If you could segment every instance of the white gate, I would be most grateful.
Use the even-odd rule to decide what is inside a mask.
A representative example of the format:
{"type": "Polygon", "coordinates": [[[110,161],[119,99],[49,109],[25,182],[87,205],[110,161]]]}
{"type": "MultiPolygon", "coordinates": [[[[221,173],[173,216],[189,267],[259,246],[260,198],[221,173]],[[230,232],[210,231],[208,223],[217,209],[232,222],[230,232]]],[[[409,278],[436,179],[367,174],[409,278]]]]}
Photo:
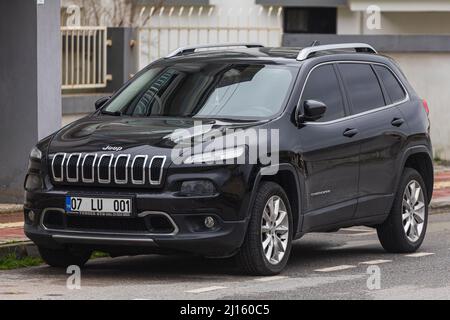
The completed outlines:
{"type": "Polygon", "coordinates": [[[249,43],[259,43],[263,45],[277,47],[281,45],[282,30],[281,7],[262,8],[257,12],[251,9],[246,10],[240,9],[230,9],[224,12],[213,7],[206,8],[202,7],[196,8],[174,7],[168,8],[164,7],[158,8],[152,7],[146,13],[145,8],[141,13],[141,21],[146,19],[144,26],[139,28],[139,68],[141,69],[153,61],[167,55],[174,50],[180,47],[201,44],[234,43],[244,42],[249,43]]]}
{"type": "Polygon", "coordinates": [[[61,27],[62,45],[62,89],[69,90],[103,88],[107,86],[107,82],[109,78],[107,74],[107,27],[61,27]]]}

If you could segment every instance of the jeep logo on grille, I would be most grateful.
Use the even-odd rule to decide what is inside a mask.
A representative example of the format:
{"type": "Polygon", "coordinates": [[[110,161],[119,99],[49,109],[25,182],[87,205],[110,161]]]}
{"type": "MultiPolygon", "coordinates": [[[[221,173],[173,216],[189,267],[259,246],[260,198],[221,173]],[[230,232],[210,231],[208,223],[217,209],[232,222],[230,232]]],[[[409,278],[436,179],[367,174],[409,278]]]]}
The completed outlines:
{"type": "Polygon", "coordinates": [[[117,147],[109,146],[109,145],[105,147],[101,150],[106,151],[113,151],[118,152],[123,150],[123,147],[117,147]]]}

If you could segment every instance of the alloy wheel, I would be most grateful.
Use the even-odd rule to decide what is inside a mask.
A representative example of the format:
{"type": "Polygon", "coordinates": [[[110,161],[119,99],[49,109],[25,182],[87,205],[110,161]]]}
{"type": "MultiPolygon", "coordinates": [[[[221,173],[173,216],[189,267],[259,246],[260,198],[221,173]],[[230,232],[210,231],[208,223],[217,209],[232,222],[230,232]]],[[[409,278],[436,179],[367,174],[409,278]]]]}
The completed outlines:
{"type": "Polygon", "coordinates": [[[426,210],[426,206],[424,198],[424,193],[419,183],[414,180],[409,183],[406,188],[404,194],[403,198],[402,211],[402,221],[404,230],[407,237],[412,243],[417,242],[420,238],[422,234],[424,227],[426,210]]]}
{"type": "Polygon", "coordinates": [[[267,261],[273,265],[278,265],[283,260],[289,243],[289,218],[286,206],[283,200],[278,196],[273,196],[268,201],[264,209],[262,220],[261,233],[262,248],[267,261]]]}

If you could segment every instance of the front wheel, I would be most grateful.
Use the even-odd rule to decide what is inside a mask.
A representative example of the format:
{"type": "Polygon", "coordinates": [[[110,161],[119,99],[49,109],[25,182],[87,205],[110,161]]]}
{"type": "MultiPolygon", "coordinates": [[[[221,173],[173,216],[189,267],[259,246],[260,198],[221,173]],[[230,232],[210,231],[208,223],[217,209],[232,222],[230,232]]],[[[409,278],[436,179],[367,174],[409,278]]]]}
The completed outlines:
{"type": "Polygon", "coordinates": [[[242,269],[248,274],[266,276],[279,274],[285,268],[291,252],[293,233],[293,222],[290,204],[285,192],[278,184],[271,182],[264,182],[258,190],[252,211],[247,233],[244,243],[237,255],[238,262],[242,269]]]}
{"type": "Polygon", "coordinates": [[[421,175],[415,170],[410,168],[406,168],[402,176],[400,186],[397,192],[391,212],[387,220],[381,225],[377,229],[379,240],[386,251],[393,253],[411,253],[417,251],[423,243],[426,232],[428,220],[428,202],[426,186],[421,175]]]}

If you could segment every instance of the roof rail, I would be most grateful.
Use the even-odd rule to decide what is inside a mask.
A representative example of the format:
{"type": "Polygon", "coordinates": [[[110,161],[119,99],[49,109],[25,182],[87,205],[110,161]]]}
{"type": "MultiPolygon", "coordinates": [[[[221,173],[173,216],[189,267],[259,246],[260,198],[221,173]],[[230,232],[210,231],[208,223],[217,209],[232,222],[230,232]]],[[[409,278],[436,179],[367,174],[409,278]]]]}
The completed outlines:
{"type": "Polygon", "coordinates": [[[352,49],[358,52],[364,52],[376,54],[378,53],[373,47],[367,44],[361,43],[345,43],[343,44],[335,44],[315,46],[305,48],[301,50],[297,58],[298,61],[303,61],[309,58],[313,54],[318,52],[338,50],[348,49],[352,49]]]}
{"type": "Polygon", "coordinates": [[[256,48],[260,48],[264,47],[263,45],[254,43],[226,43],[222,44],[202,45],[200,45],[183,47],[176,50],[166,56],[166,58],[170,58],[183,55],[188,54],[194,53],[196,50],[201,49],[211,49],[218,48],[237,47],[256,48]]]}

